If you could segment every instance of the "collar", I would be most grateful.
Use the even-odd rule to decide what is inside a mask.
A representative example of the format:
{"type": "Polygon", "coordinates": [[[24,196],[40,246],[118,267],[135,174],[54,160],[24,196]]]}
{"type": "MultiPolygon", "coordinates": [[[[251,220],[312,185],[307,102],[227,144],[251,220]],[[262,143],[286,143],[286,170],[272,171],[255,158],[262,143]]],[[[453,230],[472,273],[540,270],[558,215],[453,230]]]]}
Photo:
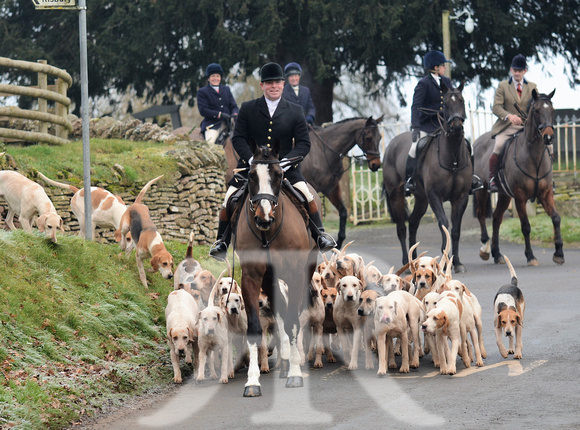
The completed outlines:
{"type": "Polygon", "coordinates": [[[271,117],[272,117],[281,99],[280,97],[278,100],[272,101],[264,97],[265,100],[271,117]]]}
{"type": "Polygon", "coordinates": [[[434,73],[430,73],[430,74],[437,84],[439,87],[440,85],[441,79],[441,75],[440,77],[439,75],[434,73]]]}
{"type": "MultiPolygon", "coordinates": [[[[514,83],[515,79],[514,81],[513,77],[510,77],[508,81],[508,82],[510,85],[514,83]]],[[[528,84],[528,81],[524,78],[523,77],[522,84],[524,85],[528,84]]]]}

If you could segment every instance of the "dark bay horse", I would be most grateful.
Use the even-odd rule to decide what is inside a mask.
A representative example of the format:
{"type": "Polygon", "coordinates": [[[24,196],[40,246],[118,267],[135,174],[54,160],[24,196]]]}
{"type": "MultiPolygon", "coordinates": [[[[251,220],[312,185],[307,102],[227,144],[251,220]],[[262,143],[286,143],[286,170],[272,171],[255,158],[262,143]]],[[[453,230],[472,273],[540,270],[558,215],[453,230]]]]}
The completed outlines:
{"type": "Polygon", "coordinates": [[[409,225],[409,247],[417,242],[417,231],[421,220],[429,204],[437,219],[442,235],[442,251],[446,246],[446,237],[442,226],[449,228],[449,222],[442,204],[448,200],[451,204],[451,218],[452,224],[451,235],[454,272],[466,271],[459,258],[459,242],[463,215],[467,206],[473,171],[470,154],[465,142],[463,125],[465,118],[465,108],[462,93],[463,83],[456,89],[447,87],[442,82],[443,96],[443,115],[438,114],[441,127],[431,142],[418,153],[416,173],[416,191],[414,199],[414,207],[412,213],[408,214],[404,192],[405,166],[411,143],[411,132],[405,132],[392,139],[385,152],[383,160],[383,188],[392,220],[397,226],[397,235],[401,244],[403,265],[407,264],[408,260],[406,240],[406,220],[409,225]]]}
{"type": "Polygon", "coordinates": [[[351,118],[323,127],[310,127],[311,151],[301,164],[301,170],[307,182],[313,186],[315,190],[326,196],[339,212],[339,229],[336,248],[340,249],[346,237],[347,210],[342,200],[339,182],[345,170],[342,160],[352,148],[356,145],[362,150],[366,157],[369,167],[373,171],[379,170],[381,164],[379,147],[381,136],[378,124],[383,120],[383,116],[375,120],[371,117],[367,118],[351,118]]]}
{"type": "MultiPolygon", "coordinates": [[[[534,89],[532,93],[533,98],[527,113],[524,129],[511,141],[506,141],[498,174],[500,187],[496,209],[493,213],[493,227],[491,247],[485,221],[489,205],[488,184],[475,194],[475,210],[480,223],[482,247],[480,253],[481,259],[488,260],[491,251],[495,263],[506,263],[499,249],[499,231],[503,216],[513,197],[521,225],[521,230],[525,240],[525,254],[528,265],[537,266],[538,262],[533,253],[530,242],[531,229],[526,210],[526,201],[537,198],[552,221],[554,230],[555,253],[553,255],[553,261],[558,264],[564,264],[563,244],[560,230],[560,217],[555,206],[552,184],[552,164],[546,146],[552,143],[554,132],[553,126],[554,110],[551,100],[556,90],[547,95],[540,94],[534,89]]],[[[488,132],[478,138],[474,144],[476,163],[476,174],[483,178],[489,177],[489,160],[495,141],[491,139],[491,133],[488,132]]]]}
{"type": "Polygon", "coordinates": [[[286,387],[302,386],[303,381],[299,363],[300,359],[296,341],[299,325],[299,313],[306,290],[315,268],[318,249],[307,228],[306,219],[307,211],[302,212],[285,193],[281,192],[283,173],[278,160],[279,144],[278,139],[269,147],[263,146],[259,148],[253,140],[249,143],[254,155],[248,178],[248,195],[240,210],[236,226],[234,247],[239,257],[242,272],[241,285],[248,321],[247,335],[250,358],[247,381],[244,393],[245,397],[261,396],[258,361],[258,347],[262,334],[259,318],[259,306],[258,299],[261,290],[267,295],[277,318],[283,344],[280,353],[284,364],[289,362],[286,387]],[[283,279],[288,285],[287,303],[279,292],[277,279],[283,279]]]}

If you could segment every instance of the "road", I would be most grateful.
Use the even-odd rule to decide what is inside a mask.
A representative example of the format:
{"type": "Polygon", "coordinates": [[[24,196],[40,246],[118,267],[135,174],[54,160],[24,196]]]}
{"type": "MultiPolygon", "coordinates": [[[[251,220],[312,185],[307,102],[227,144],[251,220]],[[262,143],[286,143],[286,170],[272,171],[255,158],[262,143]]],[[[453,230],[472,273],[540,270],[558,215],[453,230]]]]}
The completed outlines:
{"type": "MultiPolygon", "coordinates": [[[[502,243],[502,252],[509,257],[517,273],[526,302],[523,336],[523,360],[502,359],[495,343],[493,324],[493,299],[498,288],[510,280],[508,267],[478,258],[478,234],[474,220],[466,214],[460,252],[468,272],[455,275],[477,296],[483,308],[484,340],[488,355],[482,368],[472,367],[467,370],[458,359],[456,376],[441,376],[427,355],[421,359],[420,367],[403,376],[392,370],[384,377],[376,377],[376,370],[364,370],[364,357],[359,360],[360,371],[348,371],[342,363],[328,364],[323,356],[324,368],[303,367],[305,387],[287,390],[277,371],[262,376],[262,398],[242,398],[246,374],[238,373],[226,386],[212,380],[197,384],[190,378],[166,396],[135,403],[84,428],[98,429],[178,429],[258,428],[375,429],[411,429],[434,428],[457,429],[493,428],[534,429],[580,429],[580,414],[577,409],[580,399],[580,307],[580,290],[578,286],[580,249],[565,249],[566,265],[557,267],[551,260],[553,249],[534,247],[540,266],[527,268],[522,245],[502,243]]],[[[366,261],[374,260],[384,274],[392,265],[397,269],[401,264],[400,250],[393,225],[375,228],[358,228],[347,231],[347,240],[355,240],[349,251],[360,253],[366,261]]],[[[436,223],[424,223],[419,230],[420,251],[427,250],[429,255],[440,255],[440,238],[436,223]]]]}

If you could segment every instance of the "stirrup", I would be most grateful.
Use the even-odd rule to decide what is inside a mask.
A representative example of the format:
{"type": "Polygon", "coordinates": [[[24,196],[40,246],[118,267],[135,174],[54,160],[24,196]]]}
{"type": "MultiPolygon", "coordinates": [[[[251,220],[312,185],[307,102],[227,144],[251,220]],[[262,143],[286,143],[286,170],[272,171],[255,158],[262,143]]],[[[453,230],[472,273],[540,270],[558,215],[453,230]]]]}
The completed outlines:
{"type": "Polygon", "coordinates": [[[473,174],[471,187],[469,193],[472,194],[484,188],[484,185],[482,180],[477,175],[473,174]]]}
{"type": "Polygon", "coordinates": [[[321,231],[319,236],[317,239],[317,245],[321,253],[325,253],[337,247],[337,244],[333,237],[327,233],[321,231]]]}
{"type": "Polygon", "coordinates": [[[216,260],[221,262],[225,262],[227,258],[227,252],[228,246],[222,239],[218,239],[212,246],[209,252],[209,255],[216,260]]]}
{"type": "Polygon", "coordinates": [[[491,180],[490,178],[488,192],[491,193],[499,192],[499,188],[495,179],[495,177],[494,176],[491,180]]]}
{"type": "Polygon", "coordinates": [[[416,186],[413,180],[413,178],[410,178],[405,182],[404,187],[404,192],[406,197],[409,197],[414,194],[416,190],[416,186]]]}

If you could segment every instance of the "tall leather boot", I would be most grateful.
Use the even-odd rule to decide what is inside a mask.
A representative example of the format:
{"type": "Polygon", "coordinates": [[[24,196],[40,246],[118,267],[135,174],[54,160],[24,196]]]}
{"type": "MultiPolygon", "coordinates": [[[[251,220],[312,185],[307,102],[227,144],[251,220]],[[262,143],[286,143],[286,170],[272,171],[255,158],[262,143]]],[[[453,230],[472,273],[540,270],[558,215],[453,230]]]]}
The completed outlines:
{"type": "Polygon", "coordinates": [[[499,160],[499,156],[492,152],[489,161],[489,171],[490,169],[489,178],[489,187],[488,192],[492,193],[500,191],[498,185],[496,181],[496,177],[498,169],[499,160]]]}
{"type": "Polygon", "coordinates": [[[416,158],[412,157],[409,155],[406,162],[405,177],[405,181],[404,188],[405,196],[411,196],[416,191],[416,187],[414,177],[417,162],[416,158]]]}
{"type": "Polygon", "coordinates": [[[212,246],[208,254],[213,258],[219,261],[226,261],[227,254],[227,250],[231,240],[231,229],[230,222],[228,218],[226,209],[222,207],[219,214],[219,223],[218,227],[217,240],[212,246]]]}
{"type": "MultiPolygon", "coordinates": [[[[479,176],[474,173],[473,172],[470,193],[471,194],[484,188],[484,186],[483,182],[479,176]]],[[[471,162],[474,169],[475,169],[474,159],[474,155],[471,155],[471,162]]]]}
{"type": "Polygon", "coordinates": [[[330,251],[332,249],[337,247],[337,244],[333,238],[329,234],[325,233],[321,217],[315,202],[314,200],[309,203],[309,227],[313,238],[317,244],[319,250],[323,253],[330,251]]]}

